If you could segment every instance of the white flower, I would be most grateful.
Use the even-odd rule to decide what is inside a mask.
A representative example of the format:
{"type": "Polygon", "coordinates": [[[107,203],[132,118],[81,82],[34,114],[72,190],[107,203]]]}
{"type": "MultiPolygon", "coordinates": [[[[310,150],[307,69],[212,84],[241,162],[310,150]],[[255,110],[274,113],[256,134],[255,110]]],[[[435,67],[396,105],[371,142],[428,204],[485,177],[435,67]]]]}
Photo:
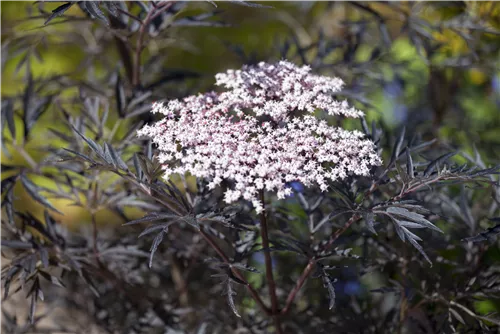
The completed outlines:
{"type": "Polygon", "coordinates": [[[174,173],[190,173],[195,176],[209,179],[209,188],[215,188],[225,179],[235,182],[234,189],[227,190],[224,199],[228,204],[243,198],[252,202],[257,212],[264,208],[258,199],[260,190],[275,191],[278,198],[284,198],[292,192],[287,183],[297,181],[309,187],[316,185],[323,191],[328,190],[328,182],[345,178],[350,175],[369,175],[370,167],[382,164],[380,158],[376,153],[374,144],[358,131],[351,131],[329,126],[326,122],[308,114],[321,108],[331,115],[342,115],[346,117],[360,117],[362,112],[350,107],[347,103],[334,100],[331,95],[342,88],[343,80],[310,74],[310,67],[298,67],[286,60],[275,64],[260,63],[256,66],[245,66],[240,70],[231,70],[216,75],[217,85],[224,86],[228,90],[218,94],[213,92],[170,101],[165,105],[154,103],[153,112],[165,114],[165,118],[153,125],[142,127],[138,135],[150,137],[159,149],[158,159],[164,166],[166,177],[174,173]],[[305,115],[299,116],[297,111],[303,111],[305,115]]]}

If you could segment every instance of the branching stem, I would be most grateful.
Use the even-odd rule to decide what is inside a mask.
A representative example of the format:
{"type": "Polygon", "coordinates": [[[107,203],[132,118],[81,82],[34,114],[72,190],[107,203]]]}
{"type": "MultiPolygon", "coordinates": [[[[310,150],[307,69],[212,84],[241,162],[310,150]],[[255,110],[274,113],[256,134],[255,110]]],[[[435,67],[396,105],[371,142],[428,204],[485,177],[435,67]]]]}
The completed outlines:
{"type": "Polygon", "coordinates": [[[132,82],[135,88],[141,85],[140,68],[140,60],[142,51],[144,46],[143,44],[147,28],[153,20],[171,7],[175,1],[165,1],[156,6],[149,11],[141,25],[138,36],[136,45],[134,61],[133,77],[132,82]]]}
{"type": "MultiPolygon", "coordinates": [[[[244,282],[245,282],[246,286],[253,298],[261,308],[267,315],[271,315],[271,310],[264,304],[257,291],[253,288],[251,284],[247,282],[247,281],[240,271],[233,267],[232,266],[231,270],[234,275],[239,279],[244,282]]],[[[222,249],[219,246],[212,238],[209,234],[200,229],[200,233],[207,242],[216,252],[223,260],[226,264],[230,265],[231,263],[229,259],[222,249]]]]}
{"type": "MultiPolygon", "coordinates": [[[[284,315],[288,313],[295,298],[298,293],[302,287],[313,270],[317,260],[313,257],[311,258],[298,280],[296,285],[290,292],[287,298],[286,304],[280,313],[284,315]]],[[[343,227],[337,230],[330,238],[327,244],[323,248],[323,250],[330,248],[333,244],[353,223],[357,221],[361,218],[358,214],[354,214],[346,223],[343,227]]]]}
{"type": "Polygon", "coordinates": [[[297,294],[300,290],[311,273],[314,268],[316,260],[312,259],[311,259],[303,271],[296,284],[289,294],[286,301],[285,307],[281,310],[281,314],[283,315],[287,314],[297,294]]]}
{"type": "MultiPolygon", "coordinates": [[[[250,283],[247,282],[246,278],[242,275],[240,271],[235,268],[231,268],[232,273],[239,279],[244,282],[252,297],[261,308],[265,314],[270,315],[272,312],[264,303],[257,292],[250,283]]],[[[153,195],[151,191],[147,186],[143,185],[138,182],[134,180],[133,176],[129,171],[129,175],[118,173],[134,183],[147,195],[151,197],[177,214],[181,216],[181,212],[173,208],[170,204],[165,202],[158,197],[153,195]]],[[[198,231],[201,235],[207,242],[216,252],[222,259],[226,264],[230,265],[231,263],[228,256],[224,252],[211,236],[205,232],[201,229],[198,231]]]]}

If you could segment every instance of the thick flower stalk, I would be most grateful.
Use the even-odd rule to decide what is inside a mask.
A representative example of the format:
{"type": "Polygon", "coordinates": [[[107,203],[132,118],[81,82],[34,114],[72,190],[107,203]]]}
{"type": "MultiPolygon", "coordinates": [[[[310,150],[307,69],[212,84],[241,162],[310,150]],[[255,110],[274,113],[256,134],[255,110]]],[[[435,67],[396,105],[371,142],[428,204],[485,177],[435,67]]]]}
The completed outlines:
{"type": "Polygon", "coordinates": [[[139,135],[150,137],[160,150],[158,158],[164,167],[166,179],[173,173],[183,174],[188,172],[197,177],[208,179],[211,189],[217,186],[224,180],[232,181],[233,187],[225,191],[225,201],[230,204],[242,198],[252,202],[258,214],[264,209],[259,199],[259,192],[263,190],[276,193],[278,198],[282,199],[291,193],[290,182],[298,181],[308,187],[317,186],[323,191],[328,190],[328,183],[352,175],[367,176],[372,166],[380,165],[381,161],[375,150],[374,144],[358,131],[348,131],[341,128],[329,126],[325,120],[320,120],[311,114],[318,110],[324,110],[330,115],[341,115],[347,117],[361,117],[362,112],[332,98],[332,94],[341,90],[343,83],[341,79],[312,75],[308,66],[298,67],[286,60],[275,64],[260,63],[256,66],[245,66],[240,70],[232,70],[216,75],[217,85],[224,86],[227,90],[220,93],[213,92],[171,101],[165,104],[154,104],[152,111],[161,113],[166,116],[154,125],[147,125],[139,131],[139,135]]]}

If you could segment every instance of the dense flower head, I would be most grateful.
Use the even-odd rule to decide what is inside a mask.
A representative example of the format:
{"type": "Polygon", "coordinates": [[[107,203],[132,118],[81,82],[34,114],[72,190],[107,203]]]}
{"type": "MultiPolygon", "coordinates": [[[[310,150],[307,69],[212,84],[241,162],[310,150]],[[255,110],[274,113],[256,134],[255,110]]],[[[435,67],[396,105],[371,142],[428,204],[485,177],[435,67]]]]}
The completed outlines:
{"type": "Polygon", "coordinates": [[[221,93],[212,92],[188,97],[182,100],[172,100],[165,104],[155,103],[152,111],[164,114],[164,118],[153,125],[147,125],[139,131],[139,135],[150,137],[160,150],[158,157],[164,168],[166,178],[175,173],[183,174],[188,172],[197,177],[209,179],[209,188],[217,187],[223,180],[233,181],[234,187],[225,191],[225,202],[230,203],[242,199],[252,201],[257,213],[264,209],[258,198],[259,191],[276,192],[278,198],[283,198],[291,193],[290,182],[299,182],[308,187],[317,186],[323,191],[328,190],[328,183],[352,175],[368,175],[372,166],[380,165],[381,161],[375,150],[374,144],[358,131],[348,131],[341,128],[329,126],[325,120],[321,120],[310,114],[318,109],[324,110],[330,115],[342,115],[348,117],[361,117],[362,112],[332,98],[332,94],[339,91],[343,84],[343,80],[310,74],[308,66],[298,67],[286,60],[275,64],[260,63],[256,66],[245,66],[240,70],[232,70],[216,75],[217,85],[224,86],[227,90],[221,93]]]}
{"type": "Polygon", "coordinates": [[[341,90],[344,84],[341,79],[315,75],[311,74],[308,66],[299,67],[287,61],[282,61],[277,64],[269,64],[262,62],[255,66],[245,66],[240,70],[229,70],[225,73],[216,74],[216,84],[231,90],[225,94],[220,97],[224,102],[228,98],[239,107],[237,111],[241,108],[251,108],[256,116],[268,115],[276,121],[284,120],[289,116],[291,111],[296,110],[306,111],[311,113],[318,109],[324,110],[331,115],[343,115],[347,117],[359,117],[364,114],[360,111],[352,108],[345,102],[340,102],[333,99],[332,94],[341,90]]]}

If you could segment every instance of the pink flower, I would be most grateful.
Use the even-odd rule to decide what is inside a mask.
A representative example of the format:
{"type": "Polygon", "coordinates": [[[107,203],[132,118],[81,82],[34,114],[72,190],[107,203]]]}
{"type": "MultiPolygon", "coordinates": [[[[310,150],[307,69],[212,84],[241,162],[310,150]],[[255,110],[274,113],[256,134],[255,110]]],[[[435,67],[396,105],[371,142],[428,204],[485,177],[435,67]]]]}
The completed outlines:
{"type": "Polygon", "coordinates": [[[228,90],[221,93],[212,92],[170,101],[166,105],[154,104],[153,111],[165,114],[165,118],[153,125],[147,125],[139,131],[139,135],[150,137],[160,150],[158,158],[164,165],[166,179],[171,174],[188,172],[197,177],[210,179],[209,188],[215,188],[225,179],[233,181],[235,187],[226,191],[224,200],[229,204],[242,198],[252,202],[257,212],[263,211],[263,207],[258,198],[259,191],[264,190],[276,193],[281,200],[292,192],[286,184],[298,181],[309,187],[318,185],[322,191],[328,190],[328,182],[345,178],[349,175],[369,175],[370,167],[381,165],[381,160],[375,151],[374,144],[358,131],[348,131],[341,128],[333,127],[309,114],[319,109],[325,110],[329,115],[342,115],[348,117],[359,117],[364,113],[348,106],[345,101],[341,102],[335,100],[330,96],[342,88],[343,80],[310,74],[309,66],[298,67],[286,60],[275,64],[261,63],[257,66],[245,66],[240,70],[232,70],[216,75],[217,85],[223,86],[228,90]]]}

